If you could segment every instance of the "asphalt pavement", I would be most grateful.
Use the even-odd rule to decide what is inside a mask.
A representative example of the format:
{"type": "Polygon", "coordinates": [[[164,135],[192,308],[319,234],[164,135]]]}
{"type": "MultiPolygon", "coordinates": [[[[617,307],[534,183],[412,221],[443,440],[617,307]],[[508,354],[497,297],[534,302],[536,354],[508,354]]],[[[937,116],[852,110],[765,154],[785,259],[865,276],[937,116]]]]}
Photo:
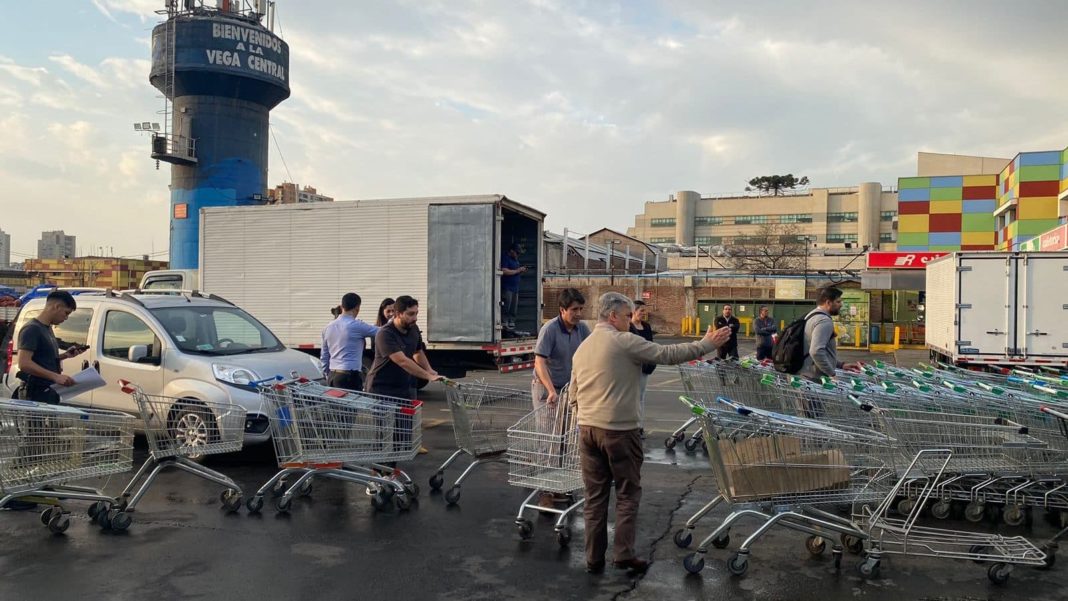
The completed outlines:
{"type": "MultiPolygon", "coordinates": [[[[989,583],[985,567],[971,562],[919,557],[884,557],[880,579],[864,580],[854,568],[858,558],[845,554],[841,570],[835,570],[830,551],[814,558],[805,549],[803,535],[774,529],[755,546],[746,577],[730,576],[724,563],[732,550],[710,549],[702,574],[689,575],[680,563],[687,552],[674,544],[673,533],[716,492],[705,454],[665,450],[663,438],[687,417],[687,409],[677,400],[682,388],[677,369],[662,367],[655,372],[649,387],[647,438],[639,532],[639,553],[654,562],[644,578],[609,568],[603,576],[584,573],[582,520],[577,518],[572,546],[560,548],[548,517],[534,517],[534,538],[521,542],[513,522],[525,492],[507,485],[507,464],[485,464],[465,482],[458,506],[448,507],[441,494],[428,491],[427,480],[455,447],[451,423],[440,384],[424,390],[424,442],[431,452],[404,466],[423,488],[411,510],[375,510],[361,486],[326,480],[316,481],[311,496],[296,500],[289,514],[277,514],[269,501],[260,515],[226,514],[219,508],[219,487],[181,472],[163,474],[141,503],[128,533],[103,532],[85,516],[85,503],[69,502],[74,523],[64,535],[50,535],[33,512],[0,512],[0,575],[0,600],[101,599],[229,599],[347,599],[382,598],[423,600],[586,599],[751,599],[829,600],[840,599],[962,601],[1026,599],[1032,601],[1065,599],[1068,577],[1060,565],[1049,571],[1018,568],[1004,587],[989,583]]],[[[275,472],[273,448],[263,444],[237,454],[210,458],[206,465],[230,475],[250,493],[275,472]]],[[[983,527],[1042,541],[1055,530],[1036,514],[1032,527],[1011,528],[991,522],[983,527]]],[[[523,389],[530,383],[528,374],[473,373],[468,376],[523,389]]],[[[727,512],[720,506],[699,524],[696,533],[702,535],[727,512]]],[[[757,526],[752,521],[732,530],[732,548],[757,526]]],[[[122,476],[89,483],[117,492],[125,483],[122,476]]],[[[933,524],[945,528],[976,529],[972,524],[952,520],[933,524]]],[[[145,459],[144,442],[139,440],[135,461],[145,459]]],[[[459,476],[462,465],[448,471],[447,478],[459,476]]]]}

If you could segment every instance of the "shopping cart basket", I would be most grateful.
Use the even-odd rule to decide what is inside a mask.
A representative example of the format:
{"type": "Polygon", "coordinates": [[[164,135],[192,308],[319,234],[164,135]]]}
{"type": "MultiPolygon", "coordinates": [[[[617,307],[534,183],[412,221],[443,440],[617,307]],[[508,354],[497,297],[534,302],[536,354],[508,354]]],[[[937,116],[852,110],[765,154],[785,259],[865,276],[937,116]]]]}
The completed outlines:
{"type": "Polygon", "coordinates": [[[258,512],[264,504],[264,496],[269,492],[279,493],[275,508],[280,512],[289,512],[293,497],[310,495],[313,477],[324,477],[367,485],[374,508],[383,509],[394,502],[399,509],[408,509],[418,493],[418,487],[404,471],[384,464],[413,459],[421,445],[422,402],[329,387],[301,378],[294,380],[267,380],[259,383],[265,413],[270,416],[272,437],[280,470],[247,501],[249,512],[258,512]],[[297,476],[291,485],[286,483],[289,476],[297,476]]]}
{"type": "MultiPolygon", "coordinates": [[[[30,497],[92,501],[89,511],[90,517],[108,513],[114,500],[97,489],[69,484],[78,480],[121,473],[131,470],[134,418],[123,413],[45,404],[20,400],[0,401],[0,507],[15,499],[30,497]]],[[[41,520],[53,533],[63,533],[69,526],[69,512],[57,503],[42,511],[41,520]]]]}
{"type": "Polygon", "coordinates": [[[508,429],[509,484],[533,490],[519,507],[515,521],[520,537],[525,540],[532,536],[533,522],[524,516],[527,510],[556,514],[558,518],[554,527],[560,546],[568,546],[572,536],[570,522],[578,508],[583,505],[584,499],[574,499],[573,492],[583,487],[579,455],[577,412],[568,402],[568,392],[565,386],[554,405],[547,404],[529,413],[508,429]],[[543,493],[572,495],[572,503],[564,509],[541,507],[534,501],[543,493]]]}
{"type": "Polygon", "coordinates": [[[121,390],[132,396],[140,414],[150,455],[116,500],[118,506],[111,512],[98,514],[97,519],[101,526],[115,530],[124,530],[130,526],[131,514],[162,471],[172,468],[186,472],[224,487],[220,497],[223,508],[230,512],[237,511],[242,503],[242,489],[229,477],[196,462],[203,457],[240,451],[243,445],[246,410],[235,403],[147,394],[139,385],[120,380],[121,390]]]}
{"type": "Polygon", "coordinates": [[[434,490],[439,490],[443,487],[445,470],[462,454],[470,455],[473,460],[444,494],[445,499],[449,505],[455,505],[461,496],[461,484],[477,466],[486,462],[507,459],[504,455],[508,449],[508,429],[530,412],[532,403],[529,390],[519,390],[489,385],[484,382],[468,382],[446,381],[446,394],[450,409],[457,448],[430,479],[430,487],[434,490]]]}

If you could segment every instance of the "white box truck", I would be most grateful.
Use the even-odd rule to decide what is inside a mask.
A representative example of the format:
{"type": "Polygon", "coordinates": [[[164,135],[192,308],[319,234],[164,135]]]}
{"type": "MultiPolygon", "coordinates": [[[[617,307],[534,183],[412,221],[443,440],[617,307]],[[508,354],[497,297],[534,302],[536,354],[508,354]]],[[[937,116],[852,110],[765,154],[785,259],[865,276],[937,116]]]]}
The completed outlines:
{"type": "Polygon", "coordinates": [[[926,343],[934,358],[964,366],[1068,366],[1068,252],[958,252],[930,261],[926,266],[926,343]]]}
{"type": "Polygon", "coordinates": [[[363,299],[361,318],[372,323],[381,299],[407,294],[420,300],[420,324],[433,366],[441,373],[457,377],[470,367],[496,365],[502,372],[532,368],[534,347],[542,309],[542,243],[544,214],[501,195],[384,199],[264,206],[203,208],[200,212],[200,271],[153,271],[142,278],[142,289],[165,288],[196,289],[226,298],[258,318],[288,346],[318,354],[323,329],[344,292],[357,292],[363,299]],[[519,338],[502,338],[500,271],[501,256],[513,242],[524,247],[519,262],[529,270],[522,276],[516,331],[530,334],[519,338]]]}

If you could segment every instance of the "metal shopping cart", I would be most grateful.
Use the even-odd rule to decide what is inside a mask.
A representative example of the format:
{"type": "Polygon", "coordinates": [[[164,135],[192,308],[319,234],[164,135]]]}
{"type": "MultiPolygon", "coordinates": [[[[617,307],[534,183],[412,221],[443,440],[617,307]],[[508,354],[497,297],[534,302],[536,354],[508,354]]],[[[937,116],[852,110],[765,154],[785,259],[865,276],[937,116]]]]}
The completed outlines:
{"type": "Polygon", "coordinates": [[[462,483],[477,466],[486,462],[507,459],[504,455],[508,449],[508,429],[530,412],[532,403],[529,390],[519,390],[489,385],[484,382],[468,382],[446,381],[446,394],[452,418],[457,448],[430,479],[429,483],[432,490],[440,490],[444,482],[444,472],[462,453],[471,456],[473,460],[444,494],[446,502],[453,506],[460,500],[462,483]]]}
{"type": "Polygon", "coordinates": [[[100,526],[116,530],[124,530],[130,526],[132,513],[160,473],[172,467],[225,487],[219,497],[223,507],[228,512],[238,511],[242,503],[242,489],[233,479],[196,462],[206,456],[240,451],[243,445],[246,410],[234,403],[146,394],[137,384],[121,381],[122,391],[132,396],[140,414],[150,455],[116,500],[117,506],[113,511],[98,514],[97,519],[100,526]]]}
{"type": "MultiPolygon", "coordinates": [[[[90,517],[108,513],[114,500],[97,489],[69,484],[80,479],[113,475],[131,470],[134,418],[122,413],[16,400],[0,402],[0,508],[13,499],[31,497],[92,501],[89,511],[90,517]]],[[[54,533],[63,533],[69,526],[69,511],[55,503],[41,513],[41,521],[54,533]]]]}
{"type": "Polygon", "coordinates": [[[313,477],[324,477],[367,485],[373,507],[382,510],[394,502],[399,509],[408,509],[418,493],[418,487],[404,471],[385,464],[413,459],[421,445],[422,402],[329,387],[301,378],[294,380],[269,380],[259,383],[265,413],[270,416],[272,437],[280,470],[247,501],[247,508],[254,513],[262,509],[265,495],[271,491],[280,494],[275,505],[279,512],[289,512],[294,497],[310,495],[313,477]],[[287,484],[287,477],[296,476],[292,484],[287,484]]]}
{"type": "Polygon", "coordinates": [[[529,413],[507,430],[508,438],[509,484],[533,490],[520,505],[515,521],[520,537],[525,540],[532,536],[533,522],[524,516],[527,510],[556,514],[558,518],[554,526],[560,546],[568,546],[572,537],[570,523],[575,513],[585,502],[582,498],[575,499],[573,493],[583,487],[579,455],[577,413],[568,401],[568,394],[565,386],[554,405],[545,405],[529,413]],[[563,509],[541,507],[534,501],[541,493],[570,494],[573,500],[567,508],[563,509]]]}

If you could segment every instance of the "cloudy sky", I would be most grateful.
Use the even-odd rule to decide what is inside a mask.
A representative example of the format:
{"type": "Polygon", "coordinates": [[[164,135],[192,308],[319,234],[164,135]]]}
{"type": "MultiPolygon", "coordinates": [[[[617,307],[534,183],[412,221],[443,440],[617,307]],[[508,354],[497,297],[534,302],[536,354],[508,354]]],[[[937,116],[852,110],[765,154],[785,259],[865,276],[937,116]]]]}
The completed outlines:
{"type": "MultiPolygon", "coordinates": [[[[1068,3],[1061,1],[791,2],[508,0],[473,2],[458,0],[278,0],[278,31],[291,46],[291,97],[272,112],[271,186],[285,180],[311,185],[339,199],[501,193],[549,213],[548,227],[583,232],[603,227],[626,228],[647,200],[661,200],[675,190],[692,189],[708,194],[740,191],[751,176],[789,172],[810,176],[813,186],[845,186],[914,174],[917,150],[1009,157],[1022,150],[1063,149],[1068,143],[1068,62],[1063,28],[1068,21],[1068,3]]],[[[162,102],[147,81],[150,32],[162,0],[28,2],[5,12],[0,62],[0,229],[11,234],[15,261],[34,254],[41,230],[60,229],[77,236],[81,254],[100,247],[119,256],[166,252],[168,236],[168,165],[157,170],[148,156],[148,141],[132,130],[133,121],[158,121],[162,102]]]]}

